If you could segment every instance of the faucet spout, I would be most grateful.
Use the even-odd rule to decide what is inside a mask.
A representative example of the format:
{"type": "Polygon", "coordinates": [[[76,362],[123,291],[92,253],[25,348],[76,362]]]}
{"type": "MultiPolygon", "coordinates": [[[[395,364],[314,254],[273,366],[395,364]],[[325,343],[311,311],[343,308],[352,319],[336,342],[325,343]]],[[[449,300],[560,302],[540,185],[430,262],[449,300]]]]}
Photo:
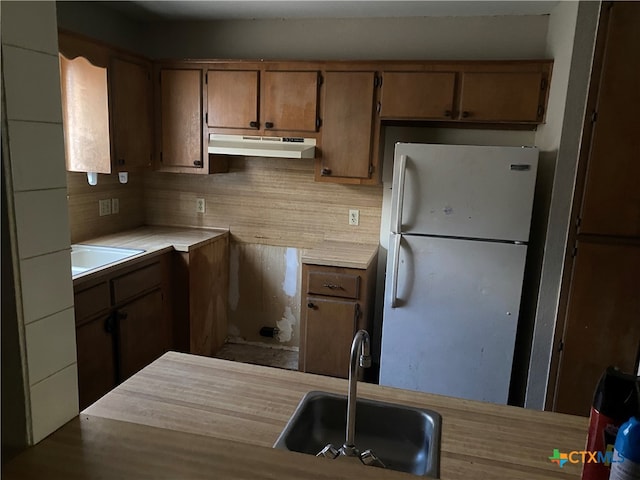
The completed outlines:
{"type": "Polygon", "coordinates": [[[357,387],[358,367],[367,368],[371,366],[370,343],[370,338],[368,332],[364,330],[359,330],[355,335],[351,347],[349,377],[349,387],[347,405],[347,422],[345,443],[340,451],[347,456],[358,456],[358,452],[355,446],[354,438],[355,436],[355,426],[357,395],[357,387]]]}

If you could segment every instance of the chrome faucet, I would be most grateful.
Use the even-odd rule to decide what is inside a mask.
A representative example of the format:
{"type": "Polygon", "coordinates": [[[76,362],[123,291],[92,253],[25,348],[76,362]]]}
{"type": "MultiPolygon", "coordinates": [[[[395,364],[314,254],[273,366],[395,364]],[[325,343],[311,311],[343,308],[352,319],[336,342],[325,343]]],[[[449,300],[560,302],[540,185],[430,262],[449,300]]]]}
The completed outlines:
{"type": "Polygon", "coordinates": [[[357,399],[357,389],[358,365],[363,368],[368,368],[371,366],[370,345],[370,338],[368,332],[364,330],[359,330],[355,335],[351,346],[347,408],[346,434],[345,441],[341,450],[341,454],[348,456],[358,456],[359,453],[355,446],[354,440],[355,432],[356,407],[357,399]]]}
{"type": "Polygon", "coordinates": [[[340,457],[356,457],[365,465],[380,467],[385,468],[384,464],[371,450],[367,450],[360,452],[356,446],[354,441],[357,398],[357,380],[359,369],[358,367],[367,368],[371,367],[370,343],[370,336],[366,330],[359,330],[355,335],[352,343],[350,355],[349,382],[347,405],[347,409],[345,443],[340,449],[336,449],[331,443],[326,446],[316,455],[333,459],[340,457]]]}

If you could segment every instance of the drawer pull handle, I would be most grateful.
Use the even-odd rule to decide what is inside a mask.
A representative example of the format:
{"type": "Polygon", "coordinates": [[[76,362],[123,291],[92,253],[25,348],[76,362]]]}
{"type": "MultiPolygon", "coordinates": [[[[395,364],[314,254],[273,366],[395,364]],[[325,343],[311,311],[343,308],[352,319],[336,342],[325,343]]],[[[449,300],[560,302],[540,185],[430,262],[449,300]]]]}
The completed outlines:
{"type": "Polygon", "coordinates": [[[311,302],[310,301],[307,305],[308,308],[313,309],[315,308],[315,304],[314,304],[311,302]]]}
{"type": "Polygon", "coordinates": [[[343,288],[339,285],[327,283],[326,283],[322,285],[324,288],[328,288],[333,290],[334,289],[341,289],[343,288]]]}

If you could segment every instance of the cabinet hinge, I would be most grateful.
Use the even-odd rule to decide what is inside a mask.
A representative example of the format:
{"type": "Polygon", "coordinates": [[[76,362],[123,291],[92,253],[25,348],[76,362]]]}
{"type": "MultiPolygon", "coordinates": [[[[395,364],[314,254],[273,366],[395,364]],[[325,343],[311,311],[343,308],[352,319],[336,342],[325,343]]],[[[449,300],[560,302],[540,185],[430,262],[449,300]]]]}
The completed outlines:
{"type": "Polygon", "coordinates": [[[322,119],[319,117],[317,117],[316,120],[316,127],[317,129],[321,127],[322,125],[322,119]]]}
{"type": "Polygon", "coordinates": [[[371,175],[372,175],[374,171],[374,167],[371,163],[368,168],[368,174],[371,175]]]}
{"type": "Polygon", "coordinates": [[[547,80],[546,78],[542,78],[541,83],[541,90],[545,90],[547,87],[547,80]]]}
{"type": "Polygon", "coordinates": [[[558,352],[562,352],[564,348],[564,343],[561,339],[558,345],[558,352]]]}
{"type": "Polygon", "coordinates": [[[539,105],[537,112],[537,114],[538,118],[542,118],[542,117],[544,113],[544,107],[541,105],[539,105]]]}
{"type": "Polygon", "coordinates": [[[576,257],[578,252],[578,248],[576,244],[573,248],[571,256],[573,257],[571,258],[575,258],[576,257]]]}
{"type": "Polygon", "coordinates": [[[377,102],[376,109],[376,113],[380,114],[381,110],[381,102],[377,102]]]}
{"type": "Polygon", "coordinates": [[[320,74],[318,74],[318,86],[319,86],[323,85],[324,81],[324,79],[322,75],[320,74]]]}
{"type": "Polygon", "coordinates": [[[581,225],[581,217],[577,216],[579,217],[576,217],[575,225],[576,227],[580,227],[581,225]]]}
{"type": "Polygon", "coordinates": [[[594,110],[592,113],[591,118],[591,122],[594,123],[597,121],[598,113],[598,112],[594,110]]]}
{"type": "Polygon", "coordinates": [[[361,314],[361,311],[359,303],[356,303],[355,308],[355,319],[357,324],[357,320],[360,318],[361,314]]]}
{"type": "Polygon", "coordinates": [[[375,75],[374,78],[374,88],[381,87],[382,85],[382,76],[378,75],[375,75]]]}

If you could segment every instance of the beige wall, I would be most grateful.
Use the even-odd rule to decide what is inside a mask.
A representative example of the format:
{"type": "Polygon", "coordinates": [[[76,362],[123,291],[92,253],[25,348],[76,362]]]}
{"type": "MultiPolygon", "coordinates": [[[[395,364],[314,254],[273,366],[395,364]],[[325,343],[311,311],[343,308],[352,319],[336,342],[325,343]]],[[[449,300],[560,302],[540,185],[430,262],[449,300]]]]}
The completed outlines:
{"type": "Polygon", "coordinates": [[[155,23],[149,26],[150,47],[149,54],[156,58],[176,57],[209,58],[321,59],[514,59],[541,58],[544,54],[548,16],[534,16],[431,17],[396,18],[302,19],[248,20],[205,22],[155,23]]]}
{"type": "Polygon", "coordinates": [[[28,443],[36,443],[78,414],[75,330],[69,246],[69,237],[57,42],[55,2],[3,2],[2,6],[2,68],[6,121],[3,125],[3,160],[8,201],[9,233],[11,239],[16,295],[16,311],[24,377],[28,443]]]}
{"type": "Polygon", "coordinates": [[[138,173],[129,173],[128,183],[124,184],[119,183],[117,173],[106,175],[98,174],[98,184],[94,186],[88,185],[86,173],[66,172],[71,244],[80,243],[96,237],[144,225],[143,175],[138,173]],[[119,213],[105,216],[99,216],[99,201],[106,199],[119,199],[119,213]]]}

